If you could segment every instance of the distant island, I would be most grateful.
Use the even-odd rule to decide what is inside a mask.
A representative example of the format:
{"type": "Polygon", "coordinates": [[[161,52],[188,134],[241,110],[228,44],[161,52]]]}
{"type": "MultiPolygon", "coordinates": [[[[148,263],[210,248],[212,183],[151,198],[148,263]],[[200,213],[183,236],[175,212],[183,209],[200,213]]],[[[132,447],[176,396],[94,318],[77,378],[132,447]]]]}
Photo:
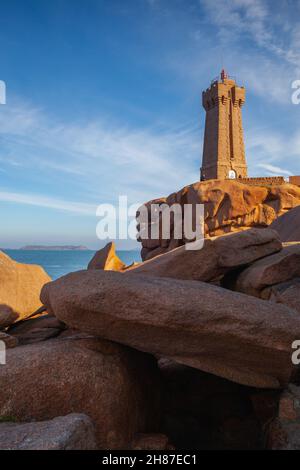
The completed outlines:
{"type": "Polygon", "coordinates": [[[91,251],[85,246],[81,246],[83,245],[77,246],[70,245],[54,246],[34,245],[26,245],[28,246],[21,247],[20,250],[24,250],[33,251],[33,250],[40,251],[91,251]]]}

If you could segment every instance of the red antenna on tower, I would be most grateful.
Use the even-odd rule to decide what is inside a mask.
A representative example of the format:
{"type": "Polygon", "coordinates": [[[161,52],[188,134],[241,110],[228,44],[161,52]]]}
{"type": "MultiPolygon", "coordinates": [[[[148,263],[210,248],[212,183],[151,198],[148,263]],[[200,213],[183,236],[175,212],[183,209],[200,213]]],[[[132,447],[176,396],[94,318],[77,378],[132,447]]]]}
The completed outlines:
{"type": "Polygon", "coordinates": [[[221,70],[221,78],[223,82],[225,78],[226,80],[228,77],[228,75],[224,68],[221,70]]]}

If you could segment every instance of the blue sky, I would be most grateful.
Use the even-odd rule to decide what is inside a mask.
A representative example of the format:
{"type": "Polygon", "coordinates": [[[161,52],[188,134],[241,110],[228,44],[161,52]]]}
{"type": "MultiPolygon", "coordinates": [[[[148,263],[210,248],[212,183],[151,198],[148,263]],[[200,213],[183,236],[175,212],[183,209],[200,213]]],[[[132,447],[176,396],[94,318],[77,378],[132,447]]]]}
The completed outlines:
{"type": "MultiPolygon", "coordinates": [[[[96,224],[95,207],[102,203],[116,203],[120,195],[127,195],[130,203],[144,202],[152,198],[166,195],[198,180],[202,151],[204,111],[201,107],[201,93],[224,66],[248,90],[243,115],[247,157],[250,176],[300,174],[300,105],[291,104],[292,82],[300,78],[300,1],[274,0],[50,0],[5,0],[0,5],[1,78],[7,85],[7,105],[0,105],[0,196],[1,218],[0,247],[15,247],[32,243],[55,244],[84,244],[90,247],[103,246],[95,234],[96,224]]],[[[123,242],[120,247],[132,248],[133,244],[123,242]]]]}

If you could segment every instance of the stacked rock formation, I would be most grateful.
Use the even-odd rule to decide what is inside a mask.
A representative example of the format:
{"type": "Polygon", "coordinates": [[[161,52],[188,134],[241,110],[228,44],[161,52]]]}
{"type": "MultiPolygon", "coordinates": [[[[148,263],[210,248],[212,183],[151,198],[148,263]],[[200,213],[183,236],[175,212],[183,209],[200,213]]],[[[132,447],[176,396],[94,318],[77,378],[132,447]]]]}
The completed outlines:
{"type": "MultiPolygon", "coordinates": [[[[300,420],[298,412],[300,365],[300,241],[282,242],[277,231],[267,228],[251,228],[237,232],[234,225],[234,233],[207,238],[199,250],[187,250],[185,246],[175,248],[137,265],[127,267],[118,259],[113,243],[99,251],[89,265],[89,269],[69,274],[42,286],[40,302],[43,306],[38,317],[15,322],[8,307],[0,315],[1,334],[10,345],[6,352],[6,365],[0,365],[0,449],[145,449],[162,450],[181,449],[300,449],[300,420]]],[[[289,186],[284,204],[297,205],[297,190],[289,186]]],[[[296,234],[300,226],[298,217],[290,229],[296,234]]],[[[215,220],[215,227],[226,227],[225,220],[215,220]]],[[[280,214],[277,195],[274,213],[280,214]]],[[[234,220],[231,209],[227,219],[234,220]]]]}
{"type": "MultiPolygon", "coordinates": [[[[180,205],[183,209],[185,204],[204,204],[205,236],[210,237],[219,236],[231,232],[243,230],[254,227],[262,228],[268,226],[286,212],[295,207],[300,205],[300,187],[290,184],[284,184],[260,186],[255,186],[232,180],[208,180],[187,186],[177,192],[165,197],[151,201],[145,204],[149,211],[152,204],[171,206],[176,203],[180,205]]],[[[185,240],[174,239],[173,226],[171,226],[170,239],[141,239],[142,245],[142,258],[145,260],[174,248],[185,243],[185,240]]]]}

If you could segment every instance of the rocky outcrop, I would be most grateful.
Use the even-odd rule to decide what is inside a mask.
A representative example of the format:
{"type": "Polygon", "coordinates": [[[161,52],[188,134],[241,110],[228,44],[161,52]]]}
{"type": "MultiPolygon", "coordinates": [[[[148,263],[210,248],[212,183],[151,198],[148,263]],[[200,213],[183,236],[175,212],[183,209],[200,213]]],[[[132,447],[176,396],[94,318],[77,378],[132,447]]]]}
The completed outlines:
{"type": "Polygon", "coordinates": [[[0,424],[0,449],[3,450],[97,450],[94,427],[90,418],[83,414],[72,413],[66,416],[58,417],[48,421],[29,423],[4,423],[0,424]]]}
{"type": "Polygon", "coordinates": [[[116,271],[120,271],[124,270],[126,266],[117,255],[115,251],[116,249],[114,242],[110,242],[103,248],[97,251],[92,259],[89,263],[87,269],[96,269],[116,271]]]}
{"type": "Polygon", "coordinates": [[[279,284],[284,283],[300,276],[300,244],[285,246],[282,251],[257,261],[252,264],[238,275],[236,280],[233,285],[233,289],[246,294],[266,299],[270,298],[271,292],[270,287],[279,284]]]}
{"type": "Polygon", "coordinates": [[[270,228],[271,228],[277,231],[280,237],[283,242],[289,242],[300,241],[300,207],[298,206],[290,210],[281,216],[271,224],[270,228]]]}
{"type": "MultiPolygon", "coordinates": [[[[204,226],[206,238],[222,235],[225,233],[243,230],[253,227],[267,227],[276,219],[290,209],[300,205],[300,188],[294,185],[286,184],[267,186],[253,186],[230,180],[211,180],[200,182],[187,186],[165,198],[158,199],[145,203],[150,214],[151,203],[172,205],[177,202],[183,209],[185,204],[204,204],[204,226]]],[[[149,239],[142,239],[142,256],[144,260],[165,252],[185,243],[185,240],[174,240],[174,228],[171,223],[171,235],[169,240],[157,239],[151,239],[149,230],[149,239]]]]}
{"type": "Polygon", "coordinates": [[[291,357],[291,343],[300,336],[300,319],[298,314],[286,307],[227,290],[213,285],[196,281],[187,281],[138,275],[125,275],[121,273],[98,271],[82,271],[76,273],[72,273],[45,286],[42,292],[42,300],[46,306],[51,308],[57,317],[71,327],[157,355],[171,358],[175,361],[200,369],[243,384],[258,387],[275,388],[284,386],[290,379],[292,371],[291,357]]]}
{"type": "Polygon", "coordinates": [[[43,286],[39,305],[24,308],[41,288],[31,289],[35,267],[26,281],[27,270],[0,253],[0,275],[4,273],[0,291],[8,294],[0,310],[0,346],[7,348],[0,369],[0,422],[9,421],[0,425],[0,448],[25,449],[122,449],[141,450],[218,449],[300,448],[299,406],[299,366],[294,354],[300,338],[300,242],[282,243],[277,232],[265,227],[292,206],[300,205],[300,188],[290,185],[252,186],[236,181],[206,181],[185,188],[164,200],[168,204],[205,203],[206,239],[187,246],[188,239],[175,240],[173,231],[169,240],[146,240],[142,252],[152,260],[128,267],[116,256],[114,244],[109,244],[95,255],[86,270],[69,274],[43,286]]]}
{"type": "Polygon", "coordinates": [[[251,229],[244,232],[230,234],[212,239],[205,239],[202,248],[202,240],[198,244],[200,249],[187,250],[188,245],[182,246],[144,262],[137,266],[127,270],[125,275],[132,274],[139,274],[190,280],[197,280],[207,282],[217,280],[222,276],[227,273],[242,266],[247,265],[259,259],[277,252],[283,248],[276,232],[268,229],[251,229]]]}
{"type": "MultiPolygon", "coordinates": [[[[0,322],[4,315],[7,319],[7,311],[11,311],[11,322],[25,318],[29,316],[38,309],[41,305],[39,298],[41,289],[43,285],[51,280],[42,267],[35,265],[30,265],[18,263],[14,261],[1,251],[0,254],[0,322]]],[[[6,321],[6,326],[8,326],[6,321]]]]}
{"type": "Polygon", "coordinates": [[[47,420],[74,412],[87,414],[92,420],[95,426],[97,447],[101,449],[125,449],[129,447],[134,435],[138,432],[155,432],[159,417],[158,408],[160,391],[155,360],[149,356],[103,340],[76,336],[63,339],[53,339],[39,343],[7,350],[6,365],[0,366],[0,417],[12,416],[16,421],[36,421],[47,420]]]}

